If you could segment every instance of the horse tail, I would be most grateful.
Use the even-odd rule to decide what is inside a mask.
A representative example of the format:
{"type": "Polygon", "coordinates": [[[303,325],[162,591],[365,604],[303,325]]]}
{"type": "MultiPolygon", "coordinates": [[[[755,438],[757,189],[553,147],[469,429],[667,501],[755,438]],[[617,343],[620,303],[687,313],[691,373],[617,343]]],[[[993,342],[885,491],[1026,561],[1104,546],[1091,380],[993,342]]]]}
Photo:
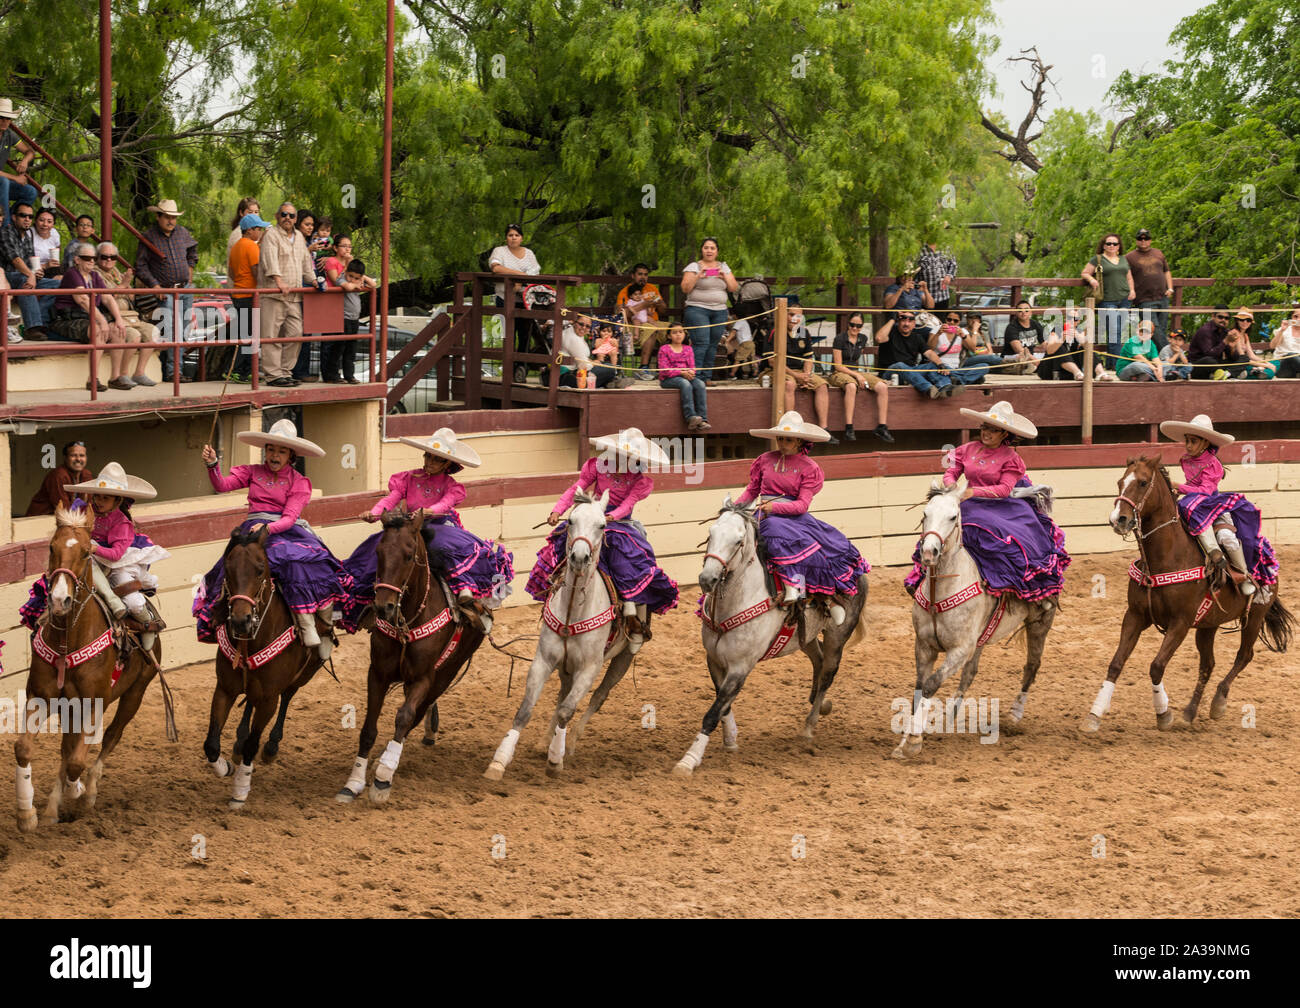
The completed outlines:
{"type": "Polygon", "coordinates": [[[1279,598],[1275,597],[1265,613],[1261,634],[1261,638],[1268,649],[1277,653],[1285,653],[1290,644],[1296,628],[1295,616],[1285,607],[1279,598]]]}
{"type": "Polygon", "coordinates": [[[852,647],[861,642],[867,636],[867,590],[866,577],[862,576],[859,580],[859,590],[863,597],[860,611],[857,623],[845,647],[852,647]]]}

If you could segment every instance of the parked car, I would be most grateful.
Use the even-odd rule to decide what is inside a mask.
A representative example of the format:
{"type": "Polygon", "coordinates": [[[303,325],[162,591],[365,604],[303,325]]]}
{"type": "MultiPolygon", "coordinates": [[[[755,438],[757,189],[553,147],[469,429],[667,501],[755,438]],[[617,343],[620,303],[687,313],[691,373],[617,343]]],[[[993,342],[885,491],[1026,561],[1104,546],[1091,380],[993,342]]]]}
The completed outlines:
{"type": "Polygon", "coordinates": [[[999,287],[972,292],[958,293],[957,308],[963,316],[970,312],[975,312],[983,315],[984,328],[993,346],[1000,347],[1003,342],[1003,334],[1010,316],[1006,314],[988,314],[984,309],[995,308],[1007,309],[1011,307],[1011,287],[999,287]]]}

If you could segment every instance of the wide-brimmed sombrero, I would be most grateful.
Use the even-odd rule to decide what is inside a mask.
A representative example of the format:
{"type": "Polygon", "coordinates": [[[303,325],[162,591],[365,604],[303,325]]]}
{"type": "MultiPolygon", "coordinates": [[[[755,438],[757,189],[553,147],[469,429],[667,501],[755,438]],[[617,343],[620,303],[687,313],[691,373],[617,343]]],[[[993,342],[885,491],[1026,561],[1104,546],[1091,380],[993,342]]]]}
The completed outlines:
{"type": "Polygon", "coordinates": [[[663,467],[670,466],[670,459],[659,445],[645,437],[640,428],[630,427],[615,434],[589,438],[589,442],[600,452],[614,452],[629,458],[663,467]]]}
{"type": "Polygon", "coordinates": [[[432,436],[425,438],[400,437],[400,442],[459,465],[473,468],[481,466],[481,458],[473,448],[459,441],[456,434],[449,427],[436,430],[432,436]]]}
{"type": "Polygon", "coordinates": [[[748,432],[754,437],[766,439],[774,439],[784,437],[791,437],[811,442],[825,442],[830,440],[831,434],[819,426],[805,422],[797,411],[789,411],[782,415],[774,427],[767,429],[752,429],[748,432]]]}
{"type": "Polygon", "coordinates": [[[255,446],[275,445],[287,447],[299,455],[305,456],[322,457],[326,454],[324,449],[312,442],[300,437],[293,422],[287,419],[282,419],[275,422],[268,432],[252,431],[238,432],[237,437],[241,442],[255,446]]]}
{"type": "Polygon", "coordinates": [[[61,488],[69,493],[110,495],[137,500],[151,500],[157,497],[157,491],[151,484],[144,480],[126,473],[118,462],[108,462],[94,479],[79,484],[65,485],[61,488]]]}
{"type": "Polygon", "coordinates": [[[1037,436],[1037,428],[1028,418],[1016,413],[1008,401],[1000,401],[992,406],[987,412],[962,407],[960,413],[968,417],[1004,430],[1016,436],[1033,439],[1037,436]]]}
{"type": "Polygon", "coordinates": [[[1189,434],[1203,438],[1215,446],[1222,447],[1234,442],[1236,437],[1215,430],[1211,420],[1206,414],[1199,414],[1189,422],[1171,420],[1160,423],[1160,431],[1172,440],[1177,441],[1189,434]]]}

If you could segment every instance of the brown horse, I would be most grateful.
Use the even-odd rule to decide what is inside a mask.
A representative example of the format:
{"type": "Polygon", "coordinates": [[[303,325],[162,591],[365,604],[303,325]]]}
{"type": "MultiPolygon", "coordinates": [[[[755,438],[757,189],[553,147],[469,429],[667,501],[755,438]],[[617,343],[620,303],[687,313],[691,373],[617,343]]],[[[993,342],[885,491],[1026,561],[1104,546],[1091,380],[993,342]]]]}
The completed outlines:
{"type": "Polygon", "coordinates": [[[258,752],[262,733],[279,706],[278,718],[261,752],[261,761],[268,764],[277,754],[290,701],[324,664],[316,647],[307,647],[300,642],[293,614],[273,581],[265,548],[269,530],[263,525],[258,531],[233,531],[224,556],[223,597],[217,608],[219,649],[216,661],[217,681],[213,695],[208,733],[202,750],[218,777],[234,776],[230,809],[242,810],[250,792],[254,758],[258,752]],[[236,736],[232,764],[220,755],[221,734],[232,707],[241,694],[246,696],[246,708],[236,736]],[[226,609],[226,619],[220,620],[220,609],[226,609]]]}
{"type": "Polygon", "coordinates": [[[387,692],[401,683],[405,698],[397,711],[393,737],[377,762],[369,797],[373,805],[387,802],[405,738],[428,712],[429,720],[425,742],[431,744],[437,724],[437,700],[452,686],[459,671],[469,662],[485,637],[478,621],[449,606],[444,590],[438,587],[428,564],[428,542],[423,530],[426,516],[422,510],[410,515],[403,508],[382,515],[383,530],[378,541],[374,611],[367,693],[367,710],[351,775],[336,797],[340,803],[351,803],[365,788],[368,757],[377,738],[377,724],[387,692]]]}
{"type": "Polygon", "coordinates": [[[1275,594],[1262,587],[1253,598],[1242,594],[1226,571],[1208,566],[1199,545],[1182,525],[1169,476],[1158,458],[1132,458],[1118,484],[1119,492],[1109,521],[1117,534],[1135,533],[1141,560],[1130,573],[1127,602],[1119,646],[1109,666],[1108,676],[1081,727],[1086,732],[1097,732],[1109,705],[1115,682],[1142,633],[1154,623],[1165,637],[1150,670],[1157,725],[1163,731],[1173,726],[1173,714],[1163,684],[1164,669],[1193,627],[1200,660],[1198,683],[1182,717],[1191,725],[1215,665],[1214,642],[1219,629],[1240,619],[1241,640],[1231,669],[1219,684],[1209,709],[1212,719],[1224,715],[1231,683],[1253,657],[1257,638],[1274,652],[1285,653],[1294,631],[1294,618],[1275,594]]]}
{"type": "MultiPolygon", "coordinates": [[[[101,605],[94,600],[90,533],[93,520],[89,510],[74,513],[59,507],[56,512],[56,526],[49,545],[49,566],[44,578],[49,591],[48,602],[34,638],[20,736],[15,744],[18,828],[25,833],[37,828],[31,765],[34,736],[51,716],[57,714],[62,736],[62,763],[42,819],[46,825],[56,824],[63,801],[81,798],[83,812],[94,807],[105,762],[138,710],[161,657],[161,644],[155,640],[152,663],[138,647],[129,651],[119,678],[113,680],[120,653],[101,605]],[[112,722],[104,732],[100,752],[83,785],[89,746],[102,727],[104,714],[115,702],[117,706],[112,722]]],[[[172,732],[169,706],[169,737],[172,732]]]]}

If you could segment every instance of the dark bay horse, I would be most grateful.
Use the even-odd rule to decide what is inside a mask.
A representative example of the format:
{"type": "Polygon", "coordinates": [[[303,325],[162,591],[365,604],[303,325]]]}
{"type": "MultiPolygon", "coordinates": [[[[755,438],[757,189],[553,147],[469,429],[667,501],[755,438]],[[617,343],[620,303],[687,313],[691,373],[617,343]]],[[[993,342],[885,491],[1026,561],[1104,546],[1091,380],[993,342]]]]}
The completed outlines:
{"type": "MultiPolygon", "coordinates": [[[[31,664],[26,686],[26,703],[19,715],[24,721],[15,745],[18,828],[23,832],[33,832],[37,826],[30,761],[37,733],[51,716],[57,714],[62,735],[62,762],[42,820],[48,825],[56,824],[62,802],[81,798],[83,812],[94,807],[105,762],[138,709],[157,668],[138,647],[130,651],[119,676],[113,679],[120,653],[101,605],[93,597],[91,537],[93,518],[88,509],[76,513],[58,507],[45,580],[50,595],[33,640],[31,664]],[[91,743],[100,730],[104,732],[99,756],[82,782],[91,743]],[[102,720],[108,708],[117,703],[112,723],[104,730],[102,720]]],[[[155,641],[152,653],[155,663],[161,659],[161,642],[155,641]]],[[[168,703],[169,738],[173,731],[168,703]]]]}
{"type": "Polygon", "coordinates": [[[1257,638],[1274,652],[1285,653],[1294,631],[1294,618],[1276,595],[1276,585],[1269,591],[1262,586],[1255,596],[1244,596],[1228,576],[1208,566],[1199,545],[1182,525],[1169,476],[1158,458],[1131,458],[1121,480],[1110,523],[1118,534],[1135,533],[1141,560],[1130,573],[1127,601],[1119,645],[1110,663],[1107,678],[1082,725],[1084,732],[1097,732],[1109,707],[1115,683],[1142,633],[1154,623],[1165,637],[1150,670],[1158,729],[1171,729],[1174,717],[1163,684],[1164,668],[1193,628],[1200,659],[1198,682],[1183,715],[1185,723],[1192,724],[1215,665],[1214,644],[1216,634],[1227,624],[1241,620],[1241,640],[1231,669],[1218,686],[1211,703],[1210,716],[1216,719],[1224,715],[1231,683],[1252,659],[1257,638]],[[1251,605],[1251,598],[1268,601],[1251,605]]]}
{"type": "Polygon", "coordinates": [[[460,670],[467,665],[485,637],[478,622],[452,606],[430,570],[424,525],[427,515],[421,510],[411,514],[401,509],[382,515],[382,532],[378,541],[374,610],[367,691],[367,709],[351,774],[335,799],[349,804],[365,789],[368,758],[378,735],[377,725],[387,693],[400,683],[405,697],[397,711],[393,736],[375,766],[369,797],[373,805],[387,802],[406,736],[428,713],[429,725],[425,742],[430,742],[437,725],[437,700],[453,685],[460,670]]]}
{"type": "Polygon", "coordinates": [[[252,532],[233,531],[224,556],[223,596],[214,610],[218,627],[217,680],[212,699],[209,729],[202,750],[218,777],[234,776],[230,809],[242,810],[250,792],[253,766],[263,731],[279,707],[278,716],[261,754],[263,764],[273,760],[278,750],[290,701],[323,665],[317,648],[301,644],[293,614],[273,581],[265,549],[269,530],[264,526],[252,532]],[[246,708],[235,740],[233,765],[220,756],[221,734],[232,707],[240,694],[246,696],[246,708]]]}

